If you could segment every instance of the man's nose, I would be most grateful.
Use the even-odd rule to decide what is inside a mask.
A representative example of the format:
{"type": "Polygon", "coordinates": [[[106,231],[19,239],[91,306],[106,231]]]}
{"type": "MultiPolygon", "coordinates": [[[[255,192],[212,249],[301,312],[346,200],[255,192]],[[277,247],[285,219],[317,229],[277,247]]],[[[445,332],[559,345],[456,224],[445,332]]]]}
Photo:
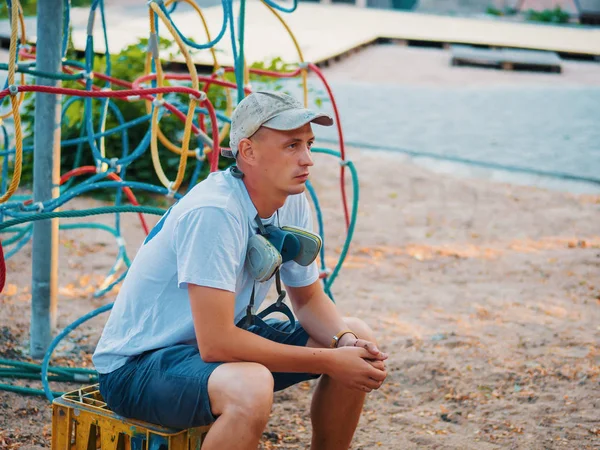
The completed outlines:
{"type": "Polygon", "coordinates": [[[303,166],[313,166],[314,164],[310,148],[306,146],[301,158],[300,164],[303,166]]]}

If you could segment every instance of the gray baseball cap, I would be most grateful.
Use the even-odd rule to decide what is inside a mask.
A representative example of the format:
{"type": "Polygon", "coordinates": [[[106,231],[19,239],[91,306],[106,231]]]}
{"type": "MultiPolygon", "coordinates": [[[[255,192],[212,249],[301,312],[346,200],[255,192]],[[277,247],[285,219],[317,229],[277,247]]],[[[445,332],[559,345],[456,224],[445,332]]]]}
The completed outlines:
{"type": "Polygon", "coordinates": [[[325,126],[333,125],[333,120],[329,115],[322,113],[317,113],[308,109],[304,108],[303,104],[291,96],[283,93],[268,91],[257,91],[244,98],[237,106],[232,115],[231,121],[230,140],[230,149],[221,149],[222,156],[233,158],[237,156],[239,142],[244,138],[249,138],[262,126],[277,130],[293,130],[301,127],[310,122],[325,126]]]}

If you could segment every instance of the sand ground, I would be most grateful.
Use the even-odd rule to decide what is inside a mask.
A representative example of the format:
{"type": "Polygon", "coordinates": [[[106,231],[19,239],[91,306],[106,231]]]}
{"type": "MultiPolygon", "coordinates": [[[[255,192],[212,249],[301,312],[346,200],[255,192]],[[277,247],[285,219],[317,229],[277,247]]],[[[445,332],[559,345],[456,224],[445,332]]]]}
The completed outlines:
{"type": "MultiPolygon", "coordinates": [[[[352,449],[444,448],[467,449],[521,448],[526,449],[600,449],[600,348],[600,196],[572,194],[437,173],[394,154],[350,148],[347,157],[355,162],[360,180],[360,202],[357,227],[348,258],[333,289],[338,306],[345,315],[361,317],[372,326],[383,349],[390,354],[388,379],[381,389],[368,397],[352,449]]],[[[91,294],[115,261],[116,247],[112,237],[88,231],[61,233],[58,328],[62,329],[82,314],[114,300],[115,292],[96,300],[91,294]]],[[[31,264],[31,247],[27,247],[7,263],[8,283],[0,299],[0,357],[25,358],[28,346],[31,264]]],[[[51,416],[47,400],[0,392],[0,448],[48,448],[51,416]]],[[[262,448],[308,448],[311,427],[308,408],[314,383],[306,383],[277,394],[272,416],[263,437],[262,448]]],[[[339,190],[339,165],[332,157],[317,155],[312,179],[323,209],[328,266],[333,266],[339,255],[345,230],[339,190]]],[[[76,330],[55,352],[55,363],[86,366],[107,316],[99,316],[76,330]]],[[[134,214],[123,218],[123,233],[132,257],[144,237],[134,214]]],[[[100,203],[92,199],[78,199],[67,206],[84,209],[100,203]]],[[[355,55],[356,68],[366,62],[367,52],[355,55]]],[[[368,64],[389,64],[384,55],[368,60],[368,64]]],[[[474,80],[489,74],[477,69],[470,75],[474,80]]],[[[112,225],[112,217],[101,217],[97,221],[112,225]]],[[[331,77],[341,76],[335,67],[328,70],[331,77]]],[[[450,79],[439,78],[437,83],[454,82],[450,79]]],[[[77,387],[56,385],[56,390],[77,387]]]]}

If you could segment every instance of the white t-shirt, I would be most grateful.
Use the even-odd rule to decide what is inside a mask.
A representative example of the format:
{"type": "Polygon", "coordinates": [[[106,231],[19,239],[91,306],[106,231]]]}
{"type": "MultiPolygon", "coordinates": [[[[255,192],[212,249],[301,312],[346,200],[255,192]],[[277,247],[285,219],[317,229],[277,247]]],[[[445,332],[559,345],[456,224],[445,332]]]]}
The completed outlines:
{"type": "MultiPolygon", "coordinates": [[[[197,345],[187,287],[187,283],[235,292],[235,324],[245,315],[254,281],[244,266],[248,239],[257,232],[255,220],[257,212],[242,181],[226,170],[210,174],[208,178],[196,186],[167,211],[150,233],[136,255],[118,295],[93,357],[97,372],[108,373],[121,367],[132,357],[147,351],[182,343],[197,345]]],[[[288,225],[312,229],[312,216],[306,195],[290,195],[279,212],[262,223],[281,226],[288,225]]],[[[306,268],[290,260],[283,264],[280,271],[282,281],[286,286],[301,287],[315,283],[319,275],[316,261],[306,268]]],[[[273,278],[263,283],[256,282],[255,305],[258,309],[273,282],[273,278]]]]}

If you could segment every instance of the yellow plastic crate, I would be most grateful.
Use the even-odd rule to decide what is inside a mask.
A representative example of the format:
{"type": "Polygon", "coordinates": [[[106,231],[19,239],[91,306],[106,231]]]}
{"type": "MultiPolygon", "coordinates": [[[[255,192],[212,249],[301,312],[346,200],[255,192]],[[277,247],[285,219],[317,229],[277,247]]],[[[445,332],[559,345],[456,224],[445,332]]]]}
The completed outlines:
{"type": "Polygon", "coordinates": [[[137,420],[123,418],[110,410],[104,402],[96,384],[64,394],[53,401],[52,430],[51,450],[58,450],[199,450],[210,426],[180,430],[168,428],[137,420]]]}

